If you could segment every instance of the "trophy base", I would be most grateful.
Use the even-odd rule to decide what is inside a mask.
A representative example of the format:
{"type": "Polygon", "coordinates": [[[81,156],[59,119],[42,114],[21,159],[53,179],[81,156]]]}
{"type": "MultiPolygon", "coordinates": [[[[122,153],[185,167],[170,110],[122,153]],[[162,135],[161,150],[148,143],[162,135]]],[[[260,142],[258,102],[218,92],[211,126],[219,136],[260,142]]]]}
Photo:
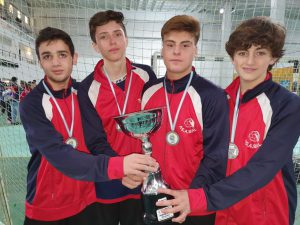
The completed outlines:
{"type": "Polygon", "coordinates": [[[164,214],[159,211],[163,208],[167,208],[165,207],[160,207],[156,206],[156,202],[162,200],[168,199],[172,199],[173,197],[169,195],[163,194],[142,194],[142,198],[143,202],[144,210],[145,213],[143,219],[145,224],[149,225],[167,221],[167,220],[171,220],[174,216],[174,214],[172,213],[168,214],[164,214]]]}

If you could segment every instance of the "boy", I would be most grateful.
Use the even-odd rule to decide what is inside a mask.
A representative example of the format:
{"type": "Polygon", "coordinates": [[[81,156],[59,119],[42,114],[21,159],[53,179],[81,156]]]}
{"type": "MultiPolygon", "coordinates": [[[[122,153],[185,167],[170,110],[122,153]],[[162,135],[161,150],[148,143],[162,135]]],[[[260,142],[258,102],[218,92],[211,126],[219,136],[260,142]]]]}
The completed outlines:
{"type": "MultiPolygon", "coordinates": [[[[221,225],[254,225],[290,225],[294,224],[297,197],[297,193],[292,160],[293,149],[298,140],[300,132],[300,101],[299,97],[272,81],[272,75],[270,71],[275,63],[283,56],[283,49],[285,38],[285,31],[284,27],[271,21],[266,17],[257,17],[242,22],[231,35],[226,45],[226,49],[232,60],[235,68],[239,76],[225,89],[229,97],[231,128],[231,139],[228,154],[227,177],[219,182],[197,190],[182,191],[160,190],[174,196],[175,200],[171,202],[165,202],[161,205],[174,205],[177,211],[208,211],[222,210],[217,213],[216,224],[221,225]]],[[[175,221],[182,220],[187,214],[182,214],[175,221]]]]}
{"type": "MultiPolygon", "coordinates": [[[[91,205],[95,200],[95,192],[93,183],[85,181],[106,181],[110,179],[119,179],[128,174],[146,175],[143,170],[151,170],[154,160],[143,155],[134,154],[124,157],[93,156],[89,154],[84,142],[81,119],[76,92],[77,83],[71,79],[72,66],[76,64],[77,55],[74,51],[74,46],[69,35],[61,30],[49,27],[40,31],[36,41],[36,52],[41,66],[45,74],[44,79],[28,95],[20,104],[20,113],[30,150],[32,155],[28,167],[25,225],[65,225],[100,224],[96,213],[90,214],[94,211],[95,205],[91,205]]],[[[104,149],[111,149],[104,138],[101,143],[104,149]]]]}
{"type": "MultiPolygon", "coordinates": [[[[123,21],[124,17],[122,13],[110,10],[96,13],[90,20],[89,24],[90,34],[95,51],[102,55],[102,59],[96,65],[93,73],[88,76],[82,83],[78,93],[83,119],[83,126],[88,149],[94,154],[99,154],[102,152],[109,155],[118,155],[123,156],[132,153],[141,153],[141,142],[128,136],[121,131],[113,118],[120,115],[141,110],[141,94],[144,84],[150,80],[157,79],[150,66],[132,63],[125,55],[128,42],[126,31],[123,21]],[[103,152],[101,148],[101,138],[106,136],[114,151],[107,151],[103,152]],[[103,127],[105,132],[98,132],[103,127]]],[[[118,179],[110,182],[95,183],[98,201],[99,213],[102,217],[103,224],[110,225],[129,225],[142,224],[142,216],[140,196],[140,186],[133,189],[126,188],[118,179]]],[[[133,184],[140,183],[139,178],[137,183],[133,178],[133,184]]],[[[122,182],[126,182],[126,177],[122,182]]]]}
{"type": "MultiPolygon", "coordinates": [[[[200,34],[200,30],[199,21],[190,16],[184,15],[180,15],[169,19],[164,25],[161,31],[162,43],[163,41],[162,53],[163,59],[167,69],[166,76],[146,86],[142,99],[142,108],[147,109],[164,107],[161,125],[160,129],[154,133],[150,139],[153,146],[153,156],[159,163],[163,178],[174,189],[184,189],[188,188],[192,185],[199,187],[213,183],[225,177],[227,156],[226,151],[228,145],[229,137],[228,107],[224,91],[214,85],[196,73],[195,69],[192,65],[192,62],[197,53],[197,44],[200,34]]],[[[195,213],[190,215],[184,224],[214,224],[215,214],[211,213],[208,215],[195,213]]]]}

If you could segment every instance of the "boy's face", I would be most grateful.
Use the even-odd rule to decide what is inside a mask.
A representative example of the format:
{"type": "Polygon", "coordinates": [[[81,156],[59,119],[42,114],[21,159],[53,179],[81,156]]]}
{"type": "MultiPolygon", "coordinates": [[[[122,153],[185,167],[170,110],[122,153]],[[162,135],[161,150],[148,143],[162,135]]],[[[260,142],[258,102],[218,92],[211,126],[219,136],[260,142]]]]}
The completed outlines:
{"type": "Polygon", "coordinates": [[[63,41],[58,39],[58,40],[43,42],[40,44],[39,49],[40,64],[44,72],[47,77],[49,82],[54,90],[59,90],[67,87],[70,76],[71,76],[73,65],[76,65],[77,61],[77,54],[74,54],[74,57],[72,57],[69,47],[63,41]]]}
{"type": "Polygon", "coordinates": [[[126,49],[128,42],[127,38],[122,28],[119,24],[114,21],[111,21],[106,24],[101,26],[97,26],[95,34],[96,43],[93,43],[93,46],[96,51],[102,55],[103,59],[108,60],[113,62],[118,61],[124,58],[125,57],[126,49]]]}
{"type": "Polygon", "coordinates": [[[167,69],[167,74],[168,78],[179,79],[190,72],[192,67],[192,62],[197,53],[197,48],[195,44],[194,36],[188,32],[182,31],[180,32],[176,31],[172,31],[164,35],[163,45],[162,52],[163,59],[167,69]]]}
{"type": "Polygon", "coordinates": [[[239,76],[241,81],[241,85],[244,85],[244,90],[251,89],[258,85],[260,83],[264,81],[266,77],[268,66],[273,64],[276,62],[276,58],[273,58],[270,50],[265,48],[261,48],[260,46],[252,45],[249,49],[245,50],[238,50],[234,53],[233,60],[233,64],[239,76]]]}

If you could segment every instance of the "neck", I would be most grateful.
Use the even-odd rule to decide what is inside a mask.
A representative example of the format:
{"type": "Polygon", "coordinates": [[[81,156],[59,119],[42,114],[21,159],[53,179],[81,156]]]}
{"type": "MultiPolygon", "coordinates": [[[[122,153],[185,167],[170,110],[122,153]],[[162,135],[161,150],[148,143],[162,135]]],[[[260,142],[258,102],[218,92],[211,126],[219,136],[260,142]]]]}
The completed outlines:
{"type": "Polygon", "coordinates": [[[70,78],[70,76],[67,80],[59,82],[55,81],[53,81],[50,79],[48,77],[47,82],[48,83],[49,83],[52,90],[57,91],[63,90],[68,88],[70,78]]]}
{"type": "Polygon", "coordinates": [[[108,74],[111,80],[115,80],[119,79],[125,75],[127,71],[126,70],[126,58],[123,59],[119,61],[114,62],[110,61],[104,59],[104,64],[103,66],[108,74]]]}
{"type": "Polygon", "coordinates": [[[188,74],[192,71],[192,68],[191,68],[187,70],[184,70],[186,71],[180,73],[176,73],[169,71],[167,71],[166,75],[169,80],[178,80],[182,78],[188,74]]]}
{"type": "Polygon", "coordinates": [[[261,83],[266,79],[266,78],[267,73],[266,75],[262,77],[259,79],[252,81],[251,81],[240,79],[240,90],[241,94],[244,94],[245,92],[254,88],[261,83]]]}

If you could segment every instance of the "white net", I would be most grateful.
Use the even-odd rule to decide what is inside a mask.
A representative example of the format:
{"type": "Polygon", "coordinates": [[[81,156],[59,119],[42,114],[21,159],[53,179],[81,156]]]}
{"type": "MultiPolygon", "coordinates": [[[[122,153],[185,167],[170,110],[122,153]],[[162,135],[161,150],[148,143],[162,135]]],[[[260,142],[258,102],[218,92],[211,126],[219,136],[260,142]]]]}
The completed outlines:
{"type": "MultiPolygon", "coordinates": [[[[300,0],[294,0],[141,0],[10,0],[0,0],[0,79],[4,82],[0,83],[1,93],[10,86],[9,81],[14,76],[18,78],[18,83],[22,80],[27,82],[43,78],[43,73],[40,69],[34,48],[34,42],[36,34],[39,30],[47,26],[51,26],[62,29],[70,34],[74,42],[76,50],[79,54],[79,62],[74,68],[73,77],[80,81],[89,74],[100,57],[92,48],[88,28],[88,20],[96,11],[111,9],[124,12],[129,44],[126,55],[134,62],[151,65],[158,76],[164,76],[165,68],[160,53],[161,45],[160,30],[165,21],[175,15],[186,14],[194,16],[201,21],[201,34],[198,46],[198,57],[194,60],[194,65],[199,73],[224,88],[233,80],[234,70],[229,58],[225,52],[224,45],[232,29],[243,20],[256,16],[269,16],[285,25],[287,29],[286,54],[274,69],[274,79],[291,91],[299,94],[299,82],[300,38],[300,0]],[[221,15],[220,9],[225,10],[221,15]]],[[[26,167],[29,155],[24,132],[21,125],[12,125],[9,117],[11,101],[8,95],[2,100],[0,122],[0,223],[20,225],[24,218],[24,204],[26,181],[26,167]]],[[[295,147],[295,156],[300,155],[300,146],[295,147]]],[[[17,118],[15,123],[20,122],[17,118]]]]}

